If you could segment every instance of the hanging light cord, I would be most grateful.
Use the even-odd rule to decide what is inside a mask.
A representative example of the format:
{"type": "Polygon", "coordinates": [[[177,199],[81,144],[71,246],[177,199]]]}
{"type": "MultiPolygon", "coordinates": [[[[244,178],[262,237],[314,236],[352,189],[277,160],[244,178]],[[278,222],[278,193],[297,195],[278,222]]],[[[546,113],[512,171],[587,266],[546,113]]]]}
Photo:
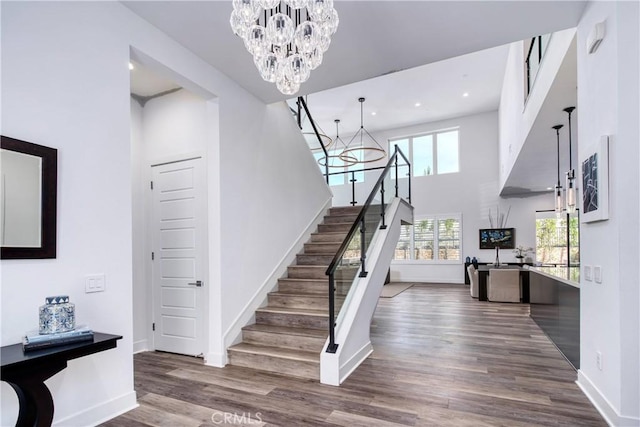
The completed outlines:
{"type": "Polygon", "coordinates": [[[564,126],[562,125],[556,125],[552,127],[552,128],[556,130],[557,136],[557,188],[561,187],[560,180],[560,167],[559,148],[559,143],[560,145],[559,138],[559,130],[564,126]]]}

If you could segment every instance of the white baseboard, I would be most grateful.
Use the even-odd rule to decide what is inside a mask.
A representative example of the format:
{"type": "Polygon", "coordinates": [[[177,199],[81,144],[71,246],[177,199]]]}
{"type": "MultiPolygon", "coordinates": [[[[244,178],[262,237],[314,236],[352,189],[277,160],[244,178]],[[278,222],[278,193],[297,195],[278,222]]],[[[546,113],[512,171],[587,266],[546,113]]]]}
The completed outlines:
{"type": "Polygon", "coordinates": [[[576,383],[610,426],[617,427],[635,427],[640,426],[640,418],[636,418],[620,415],[608,400],[585,374],[582,370],[578,370],[578,378],[576,383]]]}
{"type": "Polygon", "coordinates": [[[330,197],[319,211],[314,219],[310,221],[306,228],[299,236],[268,277],[257,290],[234,320],[231,325],[223,335],[224,348],[227,348],[237,341],[240,336],[242,328],[250,322],[256,311],[266,300],[268,293],[272,291],[277,284],[277,280],[284,275],[288,266],[294,261],[296,256],[302,249],[309,236],[317,227],[331,205],[332,200],[330,197]]]}
{"type": "Polygon", "coordinates": [[[373,352],[373,348],[371,342],[369,341],[348,360],[340,368],[340,383],[347,379],[360,364],[373,352]]]}
{"type": "Polygon", "coordinates": [[[139,406],[136,400],[136,391],[131,391],[121,396],[82,411],[54,422],[53,426],[68,426],[72,427],[83,426],[96,426],[125,413],[139,406]]]}
{"type": "Polygon", "coordinates": [[[144,340],[135,341],[133,344],[133,354],[149,351],[148,340],[146,339],[142,339],[144,340]]]}

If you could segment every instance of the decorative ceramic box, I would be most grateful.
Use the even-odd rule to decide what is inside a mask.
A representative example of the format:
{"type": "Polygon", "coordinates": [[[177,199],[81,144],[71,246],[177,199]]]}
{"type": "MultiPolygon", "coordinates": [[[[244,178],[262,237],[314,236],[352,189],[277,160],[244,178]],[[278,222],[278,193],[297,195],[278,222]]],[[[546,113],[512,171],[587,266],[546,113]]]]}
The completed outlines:
{"type": "Polygon", "coordinates": [[[39,308],[39,334],[50,334],[69,331],[75,329],[75,305],[69,302],[69,297],[65,295],[63,296],[52,296],[45,299],[46,304],[39,308]]]}

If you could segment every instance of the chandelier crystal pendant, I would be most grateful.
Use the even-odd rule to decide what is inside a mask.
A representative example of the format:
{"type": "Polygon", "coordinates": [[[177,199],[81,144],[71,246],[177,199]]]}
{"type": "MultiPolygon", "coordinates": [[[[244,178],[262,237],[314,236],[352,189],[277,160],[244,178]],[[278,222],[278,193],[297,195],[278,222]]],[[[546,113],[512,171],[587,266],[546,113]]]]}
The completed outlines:
{"type": "Polygon", "coordinates": [[[557,138],[557,183],[555,187],[555,211],[558,216],[564,211],[564,199],[562,193],[562,187],[560,181],[560,160],[559,147],[560,143],[559,136],[559,130],[564,126],[560,124],[552,127],[552,129],[556,130],[557,138]]]}
{"type": "Polygon", "coordinates": [[[332,35],[338,30],[339,18],[331,0],[233,0],[233,11],[230,18],[230,24],[234,33],[242,38],[246,48],[253,56],[254,62],[262,78],[266,81],[274,83],[280,92],[286,95],[293,95],[300,89],[300,85],[309,79],[311,71],[317,68],[322,62],[324,53],[329,47],[332,35]]]}
{"type": "Polygon", "coordinates": [[[572,136],[571,115],[576,107],[572,106],[573,107],[568,107],[563,110],[568,113],[568,121],[569,143],[569,169],[566,175],[566,183],[567,187],[566,192],[566,209],[569,214],[573,214],[576,210],[576,192],[575,171],[572,166],[572,136]]]}

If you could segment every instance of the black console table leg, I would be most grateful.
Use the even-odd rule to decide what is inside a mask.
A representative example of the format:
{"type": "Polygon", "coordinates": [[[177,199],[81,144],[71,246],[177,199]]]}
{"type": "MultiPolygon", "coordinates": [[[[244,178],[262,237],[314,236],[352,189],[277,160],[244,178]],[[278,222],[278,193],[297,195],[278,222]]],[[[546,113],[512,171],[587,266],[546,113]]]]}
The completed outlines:
{"type": "Polygon", "coordinates": [[[46,385],[42,382],[26,382],[22,383],[8,382],[12,387],[18,396],[20,408],[16,427],[49,427],[52,423],[54,411],[54,406],[52,396],[46,385]]]}

